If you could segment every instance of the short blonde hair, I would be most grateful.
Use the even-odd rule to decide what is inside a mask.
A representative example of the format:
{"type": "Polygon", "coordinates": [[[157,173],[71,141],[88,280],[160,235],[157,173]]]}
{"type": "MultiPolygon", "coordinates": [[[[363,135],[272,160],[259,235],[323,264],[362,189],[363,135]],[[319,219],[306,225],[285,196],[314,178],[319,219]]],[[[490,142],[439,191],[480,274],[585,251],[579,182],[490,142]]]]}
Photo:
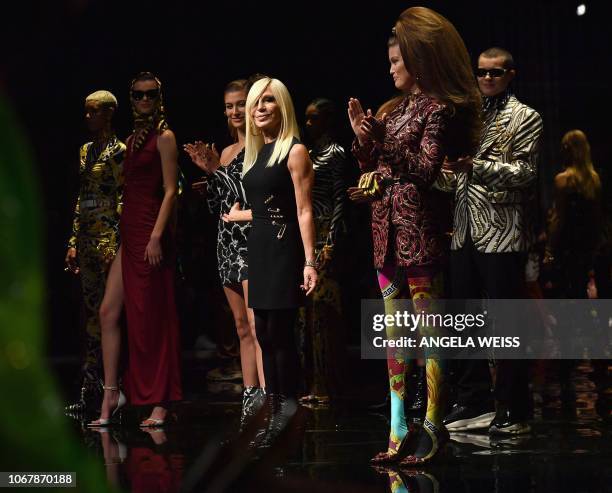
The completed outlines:
{"type": "Polygon", "coordinates": [[[283,160],[289,153],[293,138],[299,139],[299,129],[296,118],[294,106],[290,95],[285,85],[278,79],[265,77],[256,81],[250,89],[247,97],[246,108],[246,127],[245,154],[243,166],[243,177],[256,162],[259,151],[264,146],[264,140],[262,134],[256,126],[252,117],[252,112],[264,92],[269,87],[279,107],[281,114],[281,125],[278,136],[275,142],[274,149],[268,161],[267,166],[272,166],[283,160]]]}
{"type": "Polygon", "coordinates": [[[104,90],[98,90],[86,97],[85,102],[92,101],[97,102],[105,106],[116,108],[118,107],[118,102],[116,98],[110,91],[104,90]]]}

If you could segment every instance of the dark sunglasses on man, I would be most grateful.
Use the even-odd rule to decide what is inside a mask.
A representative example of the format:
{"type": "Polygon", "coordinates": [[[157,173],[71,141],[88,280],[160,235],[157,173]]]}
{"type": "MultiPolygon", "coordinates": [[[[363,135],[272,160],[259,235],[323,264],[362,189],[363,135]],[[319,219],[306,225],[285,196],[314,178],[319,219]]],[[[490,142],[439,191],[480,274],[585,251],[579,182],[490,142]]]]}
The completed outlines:
{"type": "Polygon", "coordinates": [[[493,78],[497,78],[502,77],[507,73],[507,69],[499,68],[492,68],[488,69],[484,68],[477,68],[475,71],[476,77],[480,78],[484,78],[488,75],[493,78]]]}
{"type": "Polygon", "coordinates": [[[138,101],[142,100],[145,96],[146,96],[148,100],[154,100],[158,98],[159,94],[159,89],[152,89],[147,91],[133,90],[131,92],[131,96],[133,100],[138,101]]]}

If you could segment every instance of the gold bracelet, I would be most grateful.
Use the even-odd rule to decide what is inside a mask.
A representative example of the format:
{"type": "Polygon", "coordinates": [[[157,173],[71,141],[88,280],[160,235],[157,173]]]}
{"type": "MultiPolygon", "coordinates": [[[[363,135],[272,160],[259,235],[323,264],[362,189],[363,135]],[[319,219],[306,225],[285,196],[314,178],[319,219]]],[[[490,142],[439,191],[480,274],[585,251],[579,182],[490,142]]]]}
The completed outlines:
{"type": "Polygon", "coordinates": [[[305,260],[304,267],[311,267],[315,269],[316,271],[318,268],[318,263],[315,261],[317,260],[305,260]]]}

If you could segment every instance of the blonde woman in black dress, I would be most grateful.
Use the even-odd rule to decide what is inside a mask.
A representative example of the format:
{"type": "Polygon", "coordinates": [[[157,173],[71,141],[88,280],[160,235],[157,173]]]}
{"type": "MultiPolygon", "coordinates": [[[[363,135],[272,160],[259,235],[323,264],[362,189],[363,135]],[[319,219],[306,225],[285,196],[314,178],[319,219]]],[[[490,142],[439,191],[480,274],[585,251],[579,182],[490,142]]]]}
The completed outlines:
{"type": "Polygon", "coordinates": [[[271,416],[266,443],[270,442],[297,408],[296,398],[298,383],[298,358],[294,332],[298,308],[304,304],[305,296],[312,293],[317,283],[317,273],[314,255],[315,232],[311,196],[314,174],[307,148],[299,142],[299,133],[292,100],[284,84],[279,80],[266,77],[255,82],[248,94],[246,108],[247,120],[245,154],[243,169],[243,183],[251,209],[245,211],[236,203],[224,218],[228,221],[253,221],[248,240],[250,293],[249,306],[254,310],[257,338],[262,348],[268,408],[271,416]]]}

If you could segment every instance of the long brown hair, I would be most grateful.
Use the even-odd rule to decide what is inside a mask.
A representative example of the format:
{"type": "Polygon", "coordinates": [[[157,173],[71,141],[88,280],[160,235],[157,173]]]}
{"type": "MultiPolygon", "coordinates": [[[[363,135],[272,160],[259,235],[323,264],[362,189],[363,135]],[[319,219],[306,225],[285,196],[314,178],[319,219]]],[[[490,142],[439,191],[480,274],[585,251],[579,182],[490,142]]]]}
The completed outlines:
{"type": "Polygon", "coordinates": [[[589,142],[584,132],[577,129],[566,132],[561,141],[562,148],[561,153],[562,163],[569,175],[569,180],[576,188],[579,192],[589,199],[596,199],[599,195],[601,184],[599,176],[593,167],[589,142]]]}
{"type": "Polygon", "coordinates": [[[470,58],[463,40],[455,28],[445,17],[430,9],[423,7],[412,7],[402,12],[395,25],[394,35],[399,45],[404,64],[416,80],[421,91],[443,103],[450,109],[452,116],[447,134],[447,149],[450,156],[473,155],[479,143],[482,124],[480,116],[481,110],[481,98],[472,69],[470,58]]]}
{"type": "Polygon", "coordinates": [[[383,114],[389,114],[404,100],[405,96],[403,95],[398,95],[384,102],[378,109],[375,116],[378,118],[382,117],[383,114]]]}

